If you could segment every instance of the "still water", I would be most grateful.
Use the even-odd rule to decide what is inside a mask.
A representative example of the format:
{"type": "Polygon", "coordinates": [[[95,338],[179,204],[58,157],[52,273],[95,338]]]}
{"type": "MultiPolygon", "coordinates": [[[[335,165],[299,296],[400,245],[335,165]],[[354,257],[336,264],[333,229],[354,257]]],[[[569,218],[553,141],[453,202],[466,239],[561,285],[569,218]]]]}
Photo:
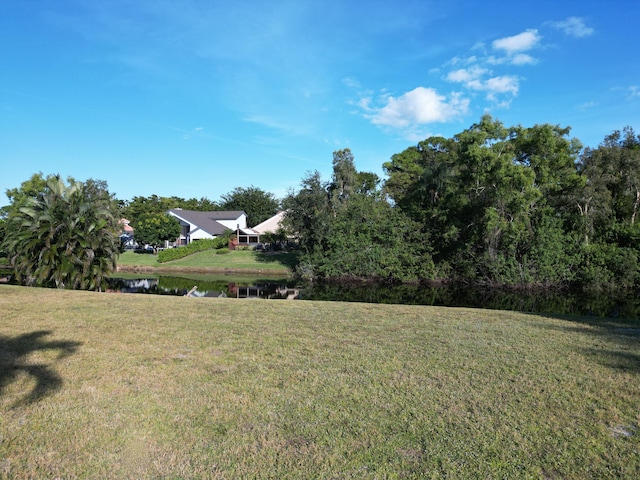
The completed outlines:
{"type": "Polygon", "coordinates": [[[200,297],[314,300],[467,307],[566,315],[580,315],[622,318],[635,320],[640,319],[640,300],[635,292],[589,294],[582,292],[534,291],[511,291],[471,287],[460,288],[443,286],[399,285],[354,285],[350,284],[330,285],[317,284],[301,285],[286,279],[273,279],[237,276],[185,275],[179,276],[158,276],[142,277],[130,276],[110,279],[109,292],[173,295],[200,297]]]}

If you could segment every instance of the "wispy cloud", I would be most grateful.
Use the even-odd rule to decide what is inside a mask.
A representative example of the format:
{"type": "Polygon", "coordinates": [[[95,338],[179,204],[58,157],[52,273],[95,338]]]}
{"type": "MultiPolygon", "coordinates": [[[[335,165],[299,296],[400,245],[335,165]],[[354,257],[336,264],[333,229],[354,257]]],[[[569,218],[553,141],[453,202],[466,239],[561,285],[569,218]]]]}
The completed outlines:
{"type": "Polygon", "coordinates": [[[487,93],[487,99],[491,101],[499,101],[498,96],[502,94],[506,94],[512,97],[517,95],[519,91],[519,80],[517,76],[509,75],[486,77],[484,75],[487,71],[484,69],[476,68],[467,70],[463,69],[452,72],[446,78],[452,82],[462,83],[466,88],[477,91],[482,91],[487,93]]]}
{"type": "Polygon", "coordinates": [[[611,91],[621,91],[624,93],[627,100],[634,100],[640,98],[640,85],[625,86],[627,87],[617,86],[612,88],[611,91]]]}
{"type": "Polygon", "coordinates": [[[589,110],[596,107],[599,104],[596,102],[592,101],[588,101],[577,106],[578,110],[584,111],[589,110]]]}
{"type": "Polygon", "coordinates": [[[572,36],[578,38],[586,37],[591,35],[594,33],[594,29],[587,26],[582,18],[572,16],[562,21],[554,22],[548,22],[553,27],[559,29],[563,31],[565,35],[572,36]]]}
{"type": "Polygon", "coordinates": [[[260,125],[288,136],[296,136],[309,134],[309,126],[303,123],[294,123],[290,121],[285,121],[273,115],[265,114],[253,114],[243,118],[244,121],[260,125]]]}
{"type": "Polygon", "coordinates": [[[216,139],[213,135],[206,133],[203,127],[196,127],[190,130],[185,130],[173,127],[165,127],[182,133],[181,139],[186,140],[190,140],[193,138],[197,138],[216,139]]]}
{"type": "Polygon", "coordinates": [[[492,55],[486,58],[486,62],[491,65],[511,65],[518,66],[529,65],[533,65],[537,63],[537,59],[530,55],[525,53],[518,53],[513,55],[498,57],[492,55]]]}
{"type": "Polygon", "coordinates": [[[542,38],[537,29],[529,29],[516,35],[499,38],[491,42],[490,47],[483,43],[477,43],[470,49],[476,53],[465,58],[458,56],[450,60],[446,65],[452,67],[465,66],[451,71],[444,76],[447,81],[461,84],[464,88],[478,92],[485,92],[485,99],[491,102],[494,106],[508,107],[512,99],[518,95],[520,88],[520,77],[510,72],[496,73],[494,69],[505,69],[537,64],[537,59],[528,53],[540,44],[542,38]]]}
{"type": "Polygon", "coordinates": [[[482,68],[476,65],[469,68],[465,68],[452,71],[446,77],[448,81],[454,82],[467,83],[476,81],[490,71],[485,68],[482,68]]]}
{"type": "Polygon", "coordinates": [[[540,41],[541,37],[538,33],[538,29],[531,29],[516,35],[495,40],[492,43],[492,47],[497,50],[504,50],[509,55],[514,55],[520,52],[526,51],[531,49],[540,41]]]}

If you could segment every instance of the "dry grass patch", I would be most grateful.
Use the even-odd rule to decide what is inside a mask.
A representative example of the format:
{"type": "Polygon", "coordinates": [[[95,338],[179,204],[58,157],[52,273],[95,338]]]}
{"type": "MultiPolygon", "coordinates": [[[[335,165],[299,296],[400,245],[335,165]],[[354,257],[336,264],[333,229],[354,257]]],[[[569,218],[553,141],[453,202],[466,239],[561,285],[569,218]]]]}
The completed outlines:
{"type": "Polygon", "coordinates": [[[640,326],[637,322],[615,323],[553,318],[519,313],[415,306],[215,299],[87,293],[0,286],[0,476],[11,478],[401,478],[636,478],[640,476],[640,326]]]}

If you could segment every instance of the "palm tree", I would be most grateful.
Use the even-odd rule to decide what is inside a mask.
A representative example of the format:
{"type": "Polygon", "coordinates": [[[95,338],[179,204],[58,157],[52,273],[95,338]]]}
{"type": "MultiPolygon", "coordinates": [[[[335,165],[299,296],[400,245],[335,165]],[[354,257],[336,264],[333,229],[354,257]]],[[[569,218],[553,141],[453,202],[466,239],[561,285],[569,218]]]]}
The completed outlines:
{"type": "Polygon", "coordinates": [[[27,285],[90,290],[100,290],[108,274],[114,269],[119,249],[116,220],[111,210],[108,194],[105,190],[99,195],[92,194],[82,182],[70,180],[68,185],[58,176],[49,176],[43,193],[28,200],[11,220],[6,233],[5,246],[18,279],[27,285]]]}

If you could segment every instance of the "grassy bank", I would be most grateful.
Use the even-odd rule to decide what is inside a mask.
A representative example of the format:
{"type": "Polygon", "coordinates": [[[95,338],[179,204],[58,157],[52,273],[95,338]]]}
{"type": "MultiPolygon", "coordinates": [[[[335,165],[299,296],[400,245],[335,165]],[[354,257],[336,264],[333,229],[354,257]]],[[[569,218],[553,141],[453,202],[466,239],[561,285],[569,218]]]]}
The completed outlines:
{"type": "Polygon", "coordinates": [[[640,324],[548,317],[506,312],[414,306],[243,300],[123,295],[0,286],[0,476],[6,478],[465,478],[639,478],[640,470],[640,324]]]}
{"type": "Polygon", "coordinates": [[[267,253],[251,251],[232,251],[224,250],[223,255],[216,249],[197,253],[181,259],[164,263],[158,263],[157,256],[150,254],[140,254],[129,251],[122,253],[118,260],[118,268],[122,270],[144,269],[167,270],[165,271],[178,270],[201,271],[241,271],[258,273],[262,272],[275,273],[289,273],[295,261],[295,254],[289,253],[267,253]]]}

